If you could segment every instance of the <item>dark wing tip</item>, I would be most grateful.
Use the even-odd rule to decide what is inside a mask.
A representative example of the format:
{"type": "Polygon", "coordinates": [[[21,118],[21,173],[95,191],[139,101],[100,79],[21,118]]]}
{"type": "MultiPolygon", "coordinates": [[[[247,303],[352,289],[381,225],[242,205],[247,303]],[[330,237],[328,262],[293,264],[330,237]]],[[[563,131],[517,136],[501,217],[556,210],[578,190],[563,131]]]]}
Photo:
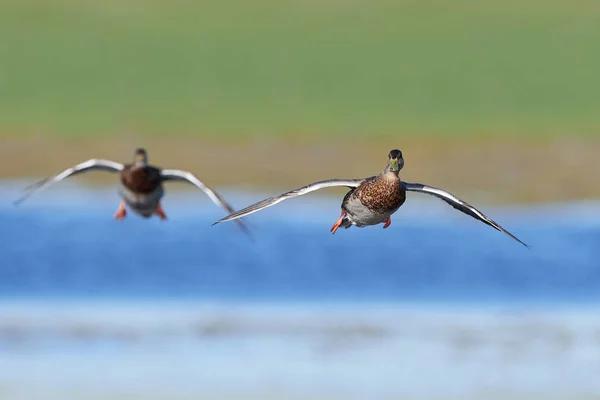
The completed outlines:
{"type": "Polygon", "coordinates": [[[31,195],[34,191],[35,190],[30,190],[30,191],[24,194],[13,202],[14,207],[18,206],[31,196],[31,195]]]}
{"type": "MultiPolygon", "coordinates": [[[[234,220],[234,221],[240,230],[241,230],[249,237],[252,242],[254,242],[254,238],[251,231],[241,220],[237,219],[234,220]]],[[[228,221],[227,217],[223,218],[223,219],[216,221],[211,224],[211,226],[214,226],[222,222],[228,221]]]]}
{"type": "MultiPolygon", "coordinates": [[[[220,223],[229,221],[236,217],[236,214],[239,212],[235,212],[228,215],[212,223],[211,226],[213,226],[220,223]]],[[[237,222],[237,219],[234,220],[237,222]]]]}
{"type": "Polygon", "coordinates": [[[40,187],[52,179],[50,176],[39,181],[29,185],[23,189],[24,194],[21,195],[17,200],[13,201],[13,206],[18,206],[22,203],[28,198],[40,187]]]}
{"type": "Polygon", "coordinates": [[[500,230],[507,235],[524,246],[528,249],[531,250],[531,247],[527,244],[521,240],[511,233],[506,230],[502,228],[497,230],[500,230]]]}
{"type": "Polygon", "coordinates": [[[235,220],[236,223],[240,230],[242,230],[249,238],[252,242],[254,242],[254,238],[250,229],[240,220],[235,220]]]}
{"type": "Polygon", "coordinates": [[[211,226],[215,226],[216,224],[220,224],[221,222],[225,222],[230,221],[230,217],[234,214],[232,213],[225,217],[224,217],[217,221],[213,222],[211,226]]]}

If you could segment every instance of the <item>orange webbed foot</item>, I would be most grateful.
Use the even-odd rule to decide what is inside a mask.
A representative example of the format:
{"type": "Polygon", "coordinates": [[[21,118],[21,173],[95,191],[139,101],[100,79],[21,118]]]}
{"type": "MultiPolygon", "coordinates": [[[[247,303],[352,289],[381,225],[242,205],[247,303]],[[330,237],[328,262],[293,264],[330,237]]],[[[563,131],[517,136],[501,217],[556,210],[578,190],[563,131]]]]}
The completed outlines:
{"type": "Polygon", "coordinates": [[[346,213],[345,210],[342,210],[340,218],[337,220],[330,230],[333,235],[341,225],[343,221],[343,219],[346,213]]]}
{"type": "Polygon", "coordinates": [[[159,203],[155,212],[160,218],[162,221],[167,220],[167,217],[160,203],[159,203]]]}
{"type": "Polygon", "coordinates": [[[122,200],[114,216],[115,219],[121,221],[123,221],[127,215],[126,206],[126,204],[124,200],[122,200]]]}
{"type": "Polygon", "coordinates": [[[388,228],[391,224],[391,217],[388,217],[386,220],[384,225],[383,228],[384,229],[388,228]]]}

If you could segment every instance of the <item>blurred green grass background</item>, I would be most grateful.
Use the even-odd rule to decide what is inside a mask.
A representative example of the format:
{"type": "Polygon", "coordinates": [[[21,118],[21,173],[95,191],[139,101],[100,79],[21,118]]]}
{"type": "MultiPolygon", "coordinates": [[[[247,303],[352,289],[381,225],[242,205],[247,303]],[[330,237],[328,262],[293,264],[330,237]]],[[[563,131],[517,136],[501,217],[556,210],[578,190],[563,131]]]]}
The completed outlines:
{"type": "Polygon", "coordinates": [[[588,136],[600,133],[600,2],[555,0],[490,1],[474,0],[372,0],[239,1],[79,0],[3,0],[0,4],[0,135],[16,137],[33,134],[85,138],[91,135],[119,135],[126,131],[154,135],[228,136],[270,135],[353,135],[359,137],[436,136],[588,136]]]}

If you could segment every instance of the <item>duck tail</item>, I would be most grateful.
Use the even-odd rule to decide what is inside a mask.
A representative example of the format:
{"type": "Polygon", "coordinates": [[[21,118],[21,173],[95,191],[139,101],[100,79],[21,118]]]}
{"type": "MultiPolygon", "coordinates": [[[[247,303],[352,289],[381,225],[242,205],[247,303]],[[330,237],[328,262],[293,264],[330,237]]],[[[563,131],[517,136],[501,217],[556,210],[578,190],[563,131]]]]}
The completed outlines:
{"type": "Polygon", "coordinates": [[[348,216],[344,216],[344,217],[340,226],[346,229],[350,228],[353,224],[352,223],[347,217],[348,216]]]}

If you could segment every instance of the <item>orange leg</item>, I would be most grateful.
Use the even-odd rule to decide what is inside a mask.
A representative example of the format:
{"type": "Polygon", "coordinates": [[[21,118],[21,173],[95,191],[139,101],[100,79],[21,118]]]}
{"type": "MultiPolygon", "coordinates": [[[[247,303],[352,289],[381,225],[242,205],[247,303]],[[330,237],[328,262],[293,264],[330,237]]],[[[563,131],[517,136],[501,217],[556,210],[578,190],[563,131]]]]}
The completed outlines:
{"type": "Polygon", "coordinates": [[[155,212],[160,218],[162,220],[166,220],[167,218],[167,217],[160,203],[159,203],[155,212]]]}
{"type": "Polygon", "coordinates": [[[384,229],[388,228],[391,224],[391,217],[388,217],[385,222],[383,229],[384,229]]]}
{"type": "Polygon", "coordinates": [[[122,200],[114,216],[114,218],[118,220],[123,221],[124,219],[127,215],[126,207],[126,203],[125,200],[122,200]]]}
{"type": "Polygon", "coordinates": [[[332,227],[331,229],[331,233],[334,234],[341,225],[346,212],[345,210],[342,210],[340,218],[338,219],[332,227]]]}

